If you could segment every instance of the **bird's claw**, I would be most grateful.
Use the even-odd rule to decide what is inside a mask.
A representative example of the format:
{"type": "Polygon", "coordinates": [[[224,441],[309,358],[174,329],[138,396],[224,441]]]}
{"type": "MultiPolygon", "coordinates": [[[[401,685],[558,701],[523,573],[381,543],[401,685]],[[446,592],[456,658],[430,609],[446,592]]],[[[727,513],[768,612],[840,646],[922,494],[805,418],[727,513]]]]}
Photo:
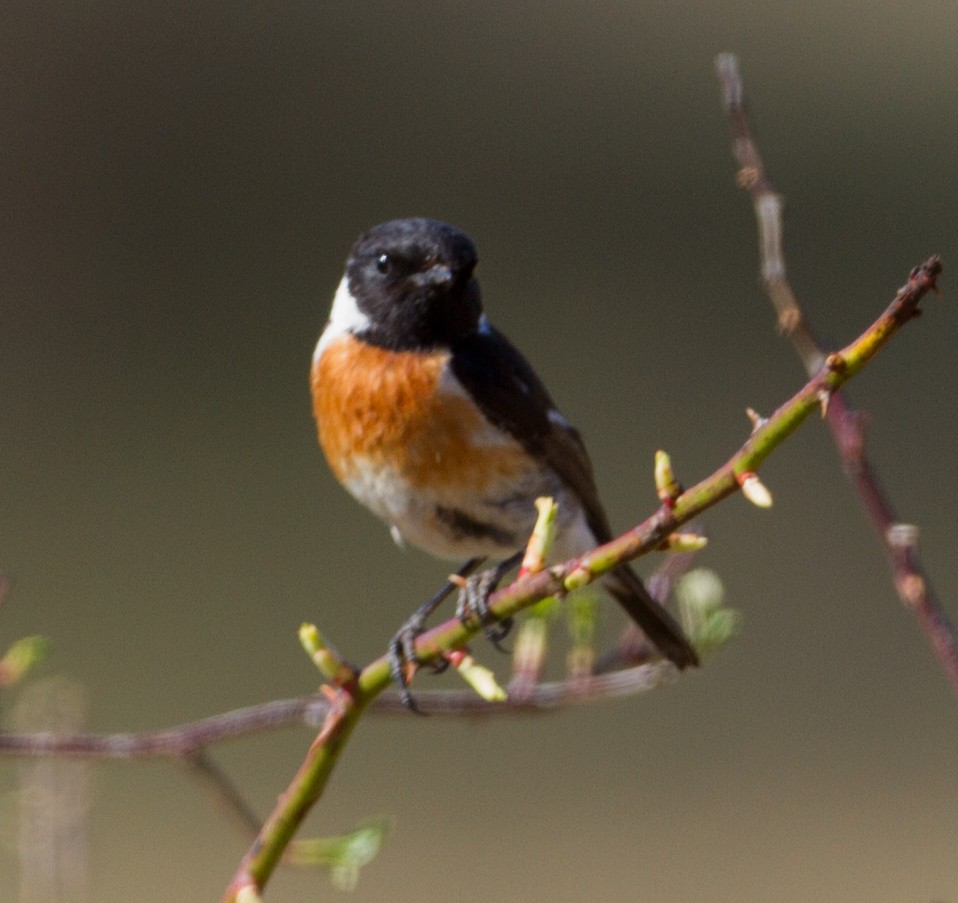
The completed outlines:
{"type": "Polygon", "coordinates": [[[465,626],[474,622],[483,628],[487,639],[500,651],[506,652],[501,643],[508,635],[514,623],[512,618],[499,619],[492,612],[489,605],[489,598],[506,572],[511,568],[511,562],[505,562],[466,579],[460,589],[456,609],[456,616],[465,626]]]}
{"type": "MultiPolygon", "coordinates": [[[[426,714],[418,706],[409,688],[412,676],[421,665],[416,649],[416,640],[425,630],[426,617],[418,610],[400,628],[390,641],[388,648],[388,656],[391,678],[398,688],[401,701],[404,707],[417,714],[426,714]]],[[[443,657],[433,662],[431,666],[434,673],[440,673],[446,670],[448,663],[443,657]]]]}
{"type": "MultiPolygon", "coordinates": [[[[417,705],[409,689],[410,679],[421,664],[416,649],[416,640],[424,632],[428,618],[448,595],[458,587],[460,591],[456,614],[462,623],[469,624],[474,620],[483,627],[489,640],[503,652],[501,644],[514,624],[512,618],[498,619],[490,611],[488,600],[503,576],[521,560],[521,552],[511,558],[476,576],[468,577],[482,562],[483,558],[474,558],[464,563],[455,576],[433,596],[419,607],[390,640],[387,655],[392,679],[398,688],[402,705],[414,713],[425,714],[417,705]]],[[[450,665],[447,659],[439,657],[430,665],[435,673],[441,673],[450,665]]]]}

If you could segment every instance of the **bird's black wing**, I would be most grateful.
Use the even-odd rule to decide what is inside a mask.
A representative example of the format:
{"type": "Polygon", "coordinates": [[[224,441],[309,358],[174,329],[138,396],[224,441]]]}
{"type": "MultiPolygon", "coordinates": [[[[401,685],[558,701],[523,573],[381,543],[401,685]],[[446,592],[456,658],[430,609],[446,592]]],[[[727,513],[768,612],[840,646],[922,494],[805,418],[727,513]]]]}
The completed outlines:
{"type": "Polygon", "coordinates": [[[596,489],[592,466],[580,434],[559,412],[548,392],[528,362],[509,340],[484,320],[481,328],[457,344],[453,350],[451,365],[453,373],[491,422],[508,433],[538,460],[552,469],[580,501],[590,527],[598,542],[609,541],[611,531],[596,489]]]}
{"type": "MultiPolygon", "coordinates": [[[[453,373],[491,422],[511,435],[532,455],[555,472],[580,502],[590,530],[599,544],[612,539],[611,529],[596,489],[592,466],[580,434],[559,412],[543,384],[521,353],[496,329],[484,320],[480,329],[457,344],[452,353],[451,366],[453,373]]],[[[649,595],[639,577],[626,565],[605,577],[605,586],[657,647],[680,668],[699,663],[697,655],[680,627],[668,612],[649,595]]]]}

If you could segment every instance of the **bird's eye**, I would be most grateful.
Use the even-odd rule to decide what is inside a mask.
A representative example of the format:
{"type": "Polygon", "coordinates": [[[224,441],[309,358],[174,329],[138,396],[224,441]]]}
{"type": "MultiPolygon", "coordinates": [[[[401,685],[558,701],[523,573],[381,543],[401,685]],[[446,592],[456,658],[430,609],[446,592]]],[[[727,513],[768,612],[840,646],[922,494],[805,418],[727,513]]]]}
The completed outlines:
{"type": "Polygon", "coordinates": [[[375,265],[378,273],[391,278],[404,278],[418,271],[420,264],[419,258],[398,252],[387,252],[383,251],[376,256],[375,265]]]}

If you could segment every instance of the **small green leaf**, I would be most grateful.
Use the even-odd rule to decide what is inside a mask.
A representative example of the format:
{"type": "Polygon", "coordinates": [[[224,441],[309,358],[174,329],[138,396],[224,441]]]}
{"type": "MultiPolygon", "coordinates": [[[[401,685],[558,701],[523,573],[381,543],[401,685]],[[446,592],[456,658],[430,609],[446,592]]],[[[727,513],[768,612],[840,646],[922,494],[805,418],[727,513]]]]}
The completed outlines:
{"type": "Polygon", "coordinates": [[[349,834],[334,837],[305,839],[292,842],[288,850],[287,857],[290,862],[302,865],[319,865],[329,868],[331,881],[338,890],[351,891],[357,886],[361,868],[369,864],[378,854],[391,827],[391,820],[381,817],[365,823],[349,834]]]}
{"type": "Polygon", "coordinates": [[[691,642],[700,654],[706,655],[720,648],[741,628],[741,614],[735,610],[724,606],[724,588],[720,579],[713,571],[701,568],[692,570],[681,579],[675,589],[681,620],[691,642]]]}
{"type": "Polygon", "coordinates": [[[37,635],[22,638],[14,642],[0,661],[0,686],[9,687],[23,679],[30,670],[40,663],[49,651],[50,643],[46,637],[37,635]]]}

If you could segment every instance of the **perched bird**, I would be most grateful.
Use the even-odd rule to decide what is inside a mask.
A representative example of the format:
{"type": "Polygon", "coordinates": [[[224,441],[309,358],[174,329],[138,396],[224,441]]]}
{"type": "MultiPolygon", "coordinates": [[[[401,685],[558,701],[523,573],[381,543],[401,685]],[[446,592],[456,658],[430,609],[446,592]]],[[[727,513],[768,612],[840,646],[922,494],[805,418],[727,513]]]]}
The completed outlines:
{"type": "MultiPolygon", "coordinates": [[[[507,557],[524,547],[536,520],[535,498],[549,495],[559,503],[554,559],[564,561],[611,539],[613,535],[596,490],[591,463],[579,433],[561,414],[527,360],[485,317],[474,271],[478,259],[474,243],[456,227],[428,219],[411,218],[385,222],[364,233],[353,246],[326,325],[315,349],[311,371],[312,402],[320,443],[333,473],[348,491],[389,525],[394,537],[442,558],[507,557]]],[[[661,652],[681,668],[698,663],[696,653],[671,615],[650,597],[638,576],[625,565],[603,578],[602,584],[661,652]]]]}

